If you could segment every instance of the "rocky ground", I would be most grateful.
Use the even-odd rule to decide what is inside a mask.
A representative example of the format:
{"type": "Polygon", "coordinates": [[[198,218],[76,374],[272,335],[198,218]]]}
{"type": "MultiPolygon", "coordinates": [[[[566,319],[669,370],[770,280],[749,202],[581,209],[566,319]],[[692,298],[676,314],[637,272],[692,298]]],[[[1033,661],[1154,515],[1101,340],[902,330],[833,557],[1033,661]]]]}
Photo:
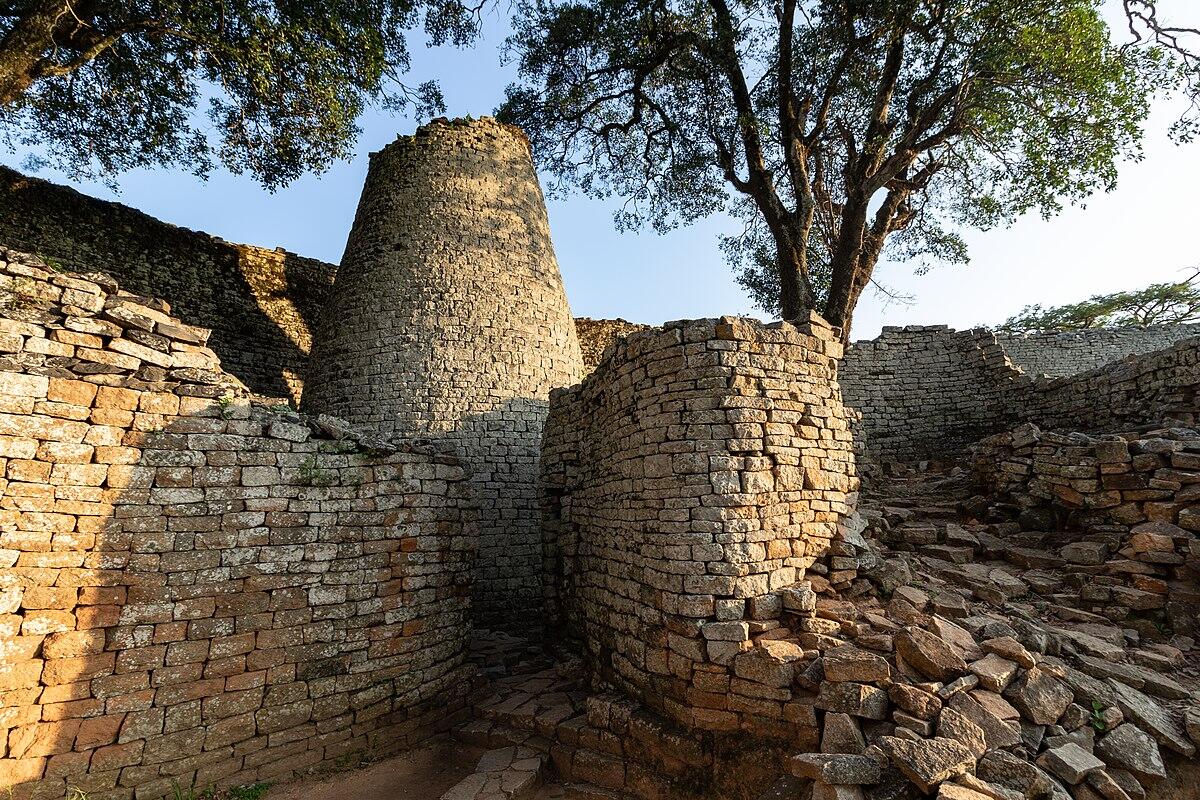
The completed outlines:
{"type": "MultiPolygon", "coordinates": [[[[784,627],[758,633],[754,649],[737,661],[739,671],[760,682],[771,671],[808,693],[821,721],[817,752],[795,752],[785,759],[792,776],[772,786],[762,797],[810,796],[816,800],[895,800],[933,795],[942,800],[1181,800],[1200,797],[1194,756],[1200,736],[1199,674],[1192,641],[1114,602],[1113,596],[1079,591],[1081,582],[1102,585],[1101,571],[1083,569],[1052,533],[1031,533],[1004,519],[1004,510],[974,496],[961,470],[944,474],[912,471],[882,480],[860,505],[863,522],[825,574],[783,593],[784,627]]],[[[690,786],[698,796],[730,795],[717,779],[696,780],[694,775],[718,773],[711,756],[618,698],[586,692],[577,662],[552,662],[516,641],[499,638],[477,643],[480,661],[494,677],[476,706],[477,719],[455,732],[461,741],[488,748],[477,771],[442,796],[446,800],[511,800],[535,794],[546,773],[564,777],[551,792],[590,797],[652,796],[690,786]]]]}

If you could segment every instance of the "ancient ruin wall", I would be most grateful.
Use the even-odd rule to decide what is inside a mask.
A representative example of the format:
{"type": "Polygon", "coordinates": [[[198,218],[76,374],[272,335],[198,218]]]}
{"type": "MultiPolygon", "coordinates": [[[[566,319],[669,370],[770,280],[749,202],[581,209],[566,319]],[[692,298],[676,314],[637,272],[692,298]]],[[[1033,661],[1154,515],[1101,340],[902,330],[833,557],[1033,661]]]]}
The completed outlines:
{"type": "Polygon", "coordinates": [[[1183,340],[1164,350],[1130,357],[1078,375],[1050,380],[1039,380],[1013,398],[1016,418],[1053,429],[1111,432],[1139,423],[1176,419],[1188,424],[1195,424],[1200,408],[1200,338],[1183,340]]]}
{"type": "MultiPolygon", "coordinates": [[[[1061,589],[1076,596],[1080,608],[1121,620],[1132,615],[1159,618],[1164,614],[1173,632],[1195,635],[1200,606],[1200,486],[1200,434],[1175,422],[1171,426],[1100,435],[1046,432],[1029,423],[981,441],[973,447],[971,457],[972,476],[984,492],[1026,511],[1047,511],[1062,524],[1057,553],[1080,578],[1061,589]]],[[[1045,519],[1047,514],[1037,512],[1031,519],[1045,519]]]]}
{"type": "Polygon", "coordinates": [[[623,319],[604,319],[576,318],[574,322],[577,336],[581,350],[585,371],[590,372],[599,365],[607,348],[615,343],[619,337],[651,328],[650,325],[629,322],[623,319]]]}
{"type": "Polygon", "coordinates": [[[846,404],[862,414],[861,426],[870,455],[885,460],[904,461],[940,457],[962,452],[971,442],[1004,429],[1012,422],[1009,398],[1015,389],[1031,380],[1012,365],[990,330],[955,331],[943,326],[912,326],[903,328],[886,327],[878,339],[854,343],[847,351],[839,373],[846,404]]]}
{"type": "Polygon", "coordinates": [[[0,241],[9,247],[43,256],[60,269],[74,271],[102,270],[111,274],[129,291],[166,299],[181,321],[213,330],[211,345],[218,352],[226,369],[260,395],[299,399],[303,373],[311,344],[311,330],[334,278],[334,266],[282,250],[234,244],[209,235],[164,223],[130,207],[89,197],[67,187],[60,186],[0,167],[0,241]]]}
{"type": "Polygon", "coordinates": [[[1092,370],[1129,356],[1148,353],[1167,348],[1179,341],[1200,336],[1200,324],[1181,324],[1177,325],[1159,325],[1136,328],[1103,328],[1064,332],[1017,334],[996,332],[997,340],[1013,364],[1030,375],[1045,374],[1054,377],[1064,377],[1092,370]]]}
{"type": "Polygon", "coordinates": [[[475,539],[464,471],[455,458],[420,444],[383,448],[334,422],[252,406],[204,343],[208,332],[162,314],[162,303],[121,293],[108,277],[57,275],[16,254],[0,250],[0,778],[0,793],[14,798],[124,800],[170,797],[174,791],[287,779],[296,772],[401,748],[453,723],[468,690],[469,587],[475,539]]]}
{"type": "Polygon", "coordinates": [[[816,558],[824,556],[856,496],[851,438],[835,375],[841,346],[823,321],[765,326],[752,320],[724,318],[675,323],[622,339],[583,384],[553,393],[543,449],[548,607],[552,623],[582,643],[592,672],[682,723],[706,729],[735,729],[745,718],[795,722],[806,713],[783,687],[765,688],[750,666],[734,674],[736,657],[755,649],[750,636],[775,628],[783,610],[778,592],[802,579],[816,558]]]}
{"type": "Polygon", "coordinates": [[[385,435],[404,433],[436,434],[459,445],[474,474],[473,488],[481,508],[481,545],[475,608],[479,624],[519,629],[539,625],[541,560],[536,486],[540,440],[551,388],[573,384],[581,375],[580,353],[550,238],[545,207],[524,135],[517,129],[486,119],[473,122],[435,121],[373,155],[356,219],[316,344],[303,400],[305,409],[332,413],[385,435]]]}
{"type": "MultiPolygon", "coordinates": [[[[973,442],[1027,420],[1050,428],[1105,431],[1195,408],[1198,338],[1183,338],[1162,350],[1120,358],[1085,372],[1064,377],[1049,378],[1028,374],[1012,361],[1001,337],[985,329],[958,332],[943,326],[888,328],[875,340],[855,343],[845,354],[840,378],[847,404],[861,413],[866,450],[875,458],[900,461],[958,456],[973,442]]],[[[1041,340],[1046,347],[1040,363],[1084,363],[1070,348],[1056,349],[1063,341],[1049,335],[1041,340]]],[[[1155,335],[1165,339],[1191,332],[1191,326],[1178,326],[1176,330],[1155,335]]],[[[1155,338],[1112,338],[1113,342],[1150,344],[1155,338]]]]}

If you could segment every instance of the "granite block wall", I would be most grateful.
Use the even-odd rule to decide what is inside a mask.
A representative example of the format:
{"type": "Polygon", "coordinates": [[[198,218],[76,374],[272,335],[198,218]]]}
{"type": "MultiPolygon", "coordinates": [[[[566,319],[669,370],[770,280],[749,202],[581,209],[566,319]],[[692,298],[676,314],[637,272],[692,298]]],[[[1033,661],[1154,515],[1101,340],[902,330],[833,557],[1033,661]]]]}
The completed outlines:
{"type": "Polygon", "coordinates": [[[1168,426],[1148,426],[1101,435],[1048,432],[1028,423],[976,443],[971,454],[972,475],[979,488],[990,496],[1012,504],[1025,512],[1048,511],[1061,530],[1057,552],[1072,579],[1061,591],[1078,606],[1127,625],[1130,616],[1147,616],[1168,624],[1173,632],[1195,635],[1200,607],[1200,474],[1200,432],[1177,421],[1168,426]]]}
{"type": "Polygon", "coordinates": [[[1089,371],[1127,357],[1168,348],[1179,341],[1200,336],[1200,323],[1125,328],[1104,328],[1062,332],[1016,334],[1000,331],[996,333],[998,341],[1013,364],[1029,375],[1045,374],[1054,377],[1063,377],[1089,371]]]}
{"type": "Polygon", "coordinates": [[[421,434],[456,444],[471,467],[473,492],[481,510],[481,540],[475,602],[477,624],[524,633],[540,628],[540,539],[536,482],[541,435],[551,388],[573,384],[582,373],[579,349],[550,238],[546,210],[526,139],[519,130],[487,118],[475,121],[435,121],[373,155],[354,226],[317,340],[303,399],[303,409],[335,414],[383,435],[421,434]]]}
{"type": "Polygon", "coordinates": [[[258,394],[299,400],[314,324],[334,279],[335,266],[285,251],[231,243],[204,233],[170,225],[127,206],[90,197],[73,190],[0,167],[0,242],[9,247],[42,256],[62,270],[84,272],[100,269],[116,278],[127,291],[167,300],[180,321],[212,330],[211,344],[225,368],[258,394]]]}
{"type": "Polygon", "coordinates": [[[731,318],[679,322],[631,335],[616,345],[593,373],[578,386],[554,392],[543,445],[543,474],[547,613],[558,632],[581,643],[591,672],[685,725],[714,730],[734,728],[751,718],[778,721],[812,712],[782,688],[764,689],[757,678],[733,675],[736,657],[766,647],[752,638],[778,627],[785,592],[816,598],[810,588],[795,589],[809,569],[826,570],[823,561],[857,497],[852,442],[836,379],[841,346],[826,324],[816,317],[801,327],[731,318]]]}
{"type": "Polygon", "coordinates": [[[992,332],[984,329],[957,332],[945,326],[911,326],[903,328],[887,327],[876,340],[855,343],[847,350],[839,376],[846,404],[862,414],[862,430],[867,451],[878,460],[907,461],[960,454],[972,442],[1003,429],[1015,421],[1009,398],[1031,383],[1031,379],[1014,366],[992,332]]]}
{"type": "Polygon", "coordinates": [[[454,455],[422,442],[390,443],[359,435],[339,421],[254,405],[205,344],[208,332],[164,314],[164,304],[122,292],[108,276],[57,274],[32,257],[0,249],[0,789],[18,800],[86,795],[91,800],[152,800],[182,789],[269,781],[405,747],[459,720],[467,691],[470,584],[477,536],[465,471],[454,455]]]}
{"type": "MultiPolygon", "coordinates": [[[[972,442],[1008,429],[1023,421],[1068,430],[1105,431],[1196,410],[1200,338],[1181,338],[1160,350],[1129,355],[1077,374],[1061,377],[1030,375],[1011,360],[1004,338],[989,330],[955,331],[944,326],[887,327],[878,339],[853,344],[844,357],[840,378],[847,405],[863,415],[861,427],[867,453],[881,460],[904,461],[961,456],[972,442]]],[[[1072,364],[1087,362],[1065,350],[1055,356],[1055,337],[1047,337],[1043,363],[1072,364]]],[[[1179,330],[1119,341],[1151,344],[1189,330],[1182,325],[1179,330]]]]}
{"type": "Polygon", "coordinates": [[[584,317],[574,319],[577,338],[580,345],[585,371],[590,372],[598,366],[607,348],[622,336],[649,329],[654,326],[629,322],[623,319],[593,319],[584,317]]]}
{"type": "Polygon", "coordinates": [[[1182,340],[1163,350],[1131,357],[1076,375],[1056,379],[1035,381],[1013,399],[1015,417],[1047,428],[1098,432],[1122,430],[1134,424],[1164,420],[1174,420],[1192,426],[1200,413],[1200,337],[1182,340]]]}

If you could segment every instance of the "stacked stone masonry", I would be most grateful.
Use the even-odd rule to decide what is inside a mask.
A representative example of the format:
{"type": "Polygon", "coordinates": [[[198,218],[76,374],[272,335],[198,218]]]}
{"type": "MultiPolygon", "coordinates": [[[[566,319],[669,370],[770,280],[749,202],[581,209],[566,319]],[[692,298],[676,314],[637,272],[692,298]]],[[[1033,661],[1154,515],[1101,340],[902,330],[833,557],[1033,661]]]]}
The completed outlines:
{"type": "Polygon", "coordinates": [[[471,467],[473,492],[481,511],[481,540],[475,602],[477,624],[524,631],[539,625],[541,555],[536,484],[540,443],[550,389],[576,382],[583,371],[571,317],[550,240],[546,210],[524,135],[517,129],[486,119],[473,122],[435,121],[373,155],[354,226],[313,354],[303,400],[304,409],[334,414],[385,436],[408,434],[435,435],[458,446],[471,467]]]}
{"type": "MultiPolygon", "coordinates": [[[[1162,350],[1128,356],[1081,373],[1060,377],[1027,374],[1011,360],[998,334],[984,329],[959,332],[942,326],[886,328],[878,339],[853,344],[842,364],[841,381],[847,404],[862,414],[862,432],[867,452],[880,460],[909,461],[962,455],[973,442],[1008,429],[1023,421],[1051,428],[1104,431],[1194,411],[1200,379],[1200,338],[1180,338],[1162,350]]],[[[1138,341],[1157,342],[1157,337],[1138,341]]]]}
{"type": "MultiPolygon", "coordinates": [[[[784,596],[791,592],[801,604],[816,597],[802,580],[810,568],[825,571],[825,560],[857,497],[851,438],[835,377],[841,345],[819,317],[800,327],[724,318],[675,323],[623,338],[581,385],[553,393],[543,452],[548,617],[559,632],[582,643],[591,673],[688,727],[725,731],[746,723],[794,737],[812,713],[812,705],[792,701],[788,681],[756,666],[759,649],[801,652],[794,641],[768,641],[785,611],[784,596]]],[[[824,577],[825,584],[840,580],[835,572],[824,577]]]]}
{"type": "Polygon", "coordinates": [[[213,330],[211,344],[227,370],[242,380],[252,391],[266,396],[299,398],[312,339],[311,332],[334,278],[335,266],[281,250],[230,243],[202,232],[176,227],[121,204],[108,202],[0,167],[0,242],[9,247],[41,256],[60,269],[83,272],[102,270],[114,276],[129,291],[166,299],[182,322],[213,330]]]}
{"type": "Polygon", "coordinates": [[[944,326],[914,327],[885,329],[880,338],[856,343],[848,349],[839,376],[846,404],[861,413],[864,444],[872,456],[882,460],[905,461],[941,456],[964,451],[969,444],[1012,423],[1009,398],[1031,380],[1012,365],[993,333],[986,330],[954,331],[944,326]]]}
{"type": "Polygon", "coordinates": [[[1030,375],[1044,374],[1053,377],[1066,377],[1095,369],[1124,358],[1168,348],[1182,340],[1200,336],[1200,324],[1165,324],[1142,327],[1089,329],[1074,331],[1019,334],[997,331],[997,340],[1015,366],[1030,375]]]}
{"type": "Polygon", "coordinates": [[[577,337],[580,345],[585,371],[589,373],[597,367],[603,358],[607,349],[614,344],[619,337],[650,329],[650,325],[629,322],[623,319],[603,319],[575,318],[575,325],[577,337]]]}
{"type": "Polygon", "coordinates": [[[467,689],[470,585],[476,534],[464,470],[453,455],[419,442],[388,444],[358,435],[338,422],[250,404],[240,382],[225,373],[207,342],[208,332],[169,317],[167,304],[121,291],[106,275],[60,275],[30,256],[0,250],[0,715],[0,789],[15,799],[84,796],[96,800],[150,800],[188,789],[286,779],[297,772],[402,748],[458,721],[467,689]]]}
{"type": "Polygon", "coordinates": [[[1162,618],[1177,632],[1195,635],[1200,607],[1200,474],[1200,430],[1180,427],[1160,427],[1103,436],[1051,433],[1028,424],[981,441],[972,450],[971,467],[977,485],[990,496],[1014,503],[1027,523],[1061,529],[1059,554],[1077,577],[1068,590],[1075,604],[1123,624],[1131,614],[1162,618]]]}

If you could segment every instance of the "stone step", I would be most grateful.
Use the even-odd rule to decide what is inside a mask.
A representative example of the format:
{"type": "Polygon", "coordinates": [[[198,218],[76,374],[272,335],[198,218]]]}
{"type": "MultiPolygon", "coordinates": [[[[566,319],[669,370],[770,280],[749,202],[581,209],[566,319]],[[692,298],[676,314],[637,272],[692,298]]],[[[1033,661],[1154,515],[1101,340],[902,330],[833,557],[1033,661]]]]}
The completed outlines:
{"type": "Polygon", "coordinates": [[[487,751],[481,756],[474,773],[466,777],[442,795],[441,800],[527,800],[535,795],[542,784],[548,759],[543,753],[525,746],[512,745],[487,751]]]}

